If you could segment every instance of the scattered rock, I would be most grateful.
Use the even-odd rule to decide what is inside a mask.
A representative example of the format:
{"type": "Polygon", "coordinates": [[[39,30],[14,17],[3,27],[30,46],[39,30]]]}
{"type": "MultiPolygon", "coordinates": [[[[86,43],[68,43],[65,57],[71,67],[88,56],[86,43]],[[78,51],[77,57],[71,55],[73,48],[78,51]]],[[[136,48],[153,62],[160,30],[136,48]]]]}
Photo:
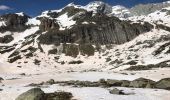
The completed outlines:
{"type": "Polygon", "coordinates": [[[46,98],[48,98],[45,100],[71,100],[71,99],[73,96],[71,93],[67,92],[60,91],[62,92],[58,92],[50,93],[46,94],[46,98]]]}
{"type": "Polygon", "coordinates": [[[79,60],[77,61],[70,61],[69,64],[80,64],[84,62],[80,60],[79,60]]]}
{"type": "Polygon", "coordinates": [[[21,73],[20,75],[25,76],[26,74],[25,73],[21,73]]]}

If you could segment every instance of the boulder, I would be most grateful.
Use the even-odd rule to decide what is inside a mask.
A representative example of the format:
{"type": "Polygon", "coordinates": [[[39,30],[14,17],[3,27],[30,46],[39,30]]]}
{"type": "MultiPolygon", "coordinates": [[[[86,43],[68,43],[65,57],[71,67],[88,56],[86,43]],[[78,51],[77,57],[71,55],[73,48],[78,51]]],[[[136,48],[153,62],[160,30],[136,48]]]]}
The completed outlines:
{"type": "Polygon", "coordinates": [[[44,100],[45,96],[45,93],[39,88],[34,88],[32,89],[31,89],[24,93],[18,96],[15,100],[44,100]]]}
{"type": "Polygon", "coordinates": [[[71,93],[67,92],[62,92],[64,91],[59,92],[49,93],[45,93],[39,88],[35,88],[31,89],[24,93],[18,96],[15,100],[71,100],[72,96],[73,97],[71,93]]]}
{"type": "Polygon", "coordinates": [[[170,90],[170,78],[165,78],[163,79],[159,80],[161,81],[156,82],[155,87],[161,89],[165,89],[170,90]]]}
{"type": "Polygon", "coordinates": [[[130,87],[139,88],[153,88],[155,83],[154,81],[147,79],[143,78],[140,78],[136,79],[130,82],[130,87]]]}
{"type": "Polygon", "coordinates": [[[51,79],[46,82],[46,83],[51,85],[54,84],[55,84],[55,83],[54,79],[51,79]]]}
{"type": "Polygon", "coordinates": [[[115,88],[109,91],[111,95],[112,94],[122,95],[126,94],[122,91],[124,90],[120,90],[116,88],[115,88]]]}

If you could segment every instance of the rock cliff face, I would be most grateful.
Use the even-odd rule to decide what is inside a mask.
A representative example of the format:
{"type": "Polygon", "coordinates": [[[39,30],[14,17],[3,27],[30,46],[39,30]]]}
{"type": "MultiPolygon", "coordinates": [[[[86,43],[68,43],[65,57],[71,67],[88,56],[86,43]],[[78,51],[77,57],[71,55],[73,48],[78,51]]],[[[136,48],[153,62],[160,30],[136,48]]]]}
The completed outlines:
{"type": "Polygon", "coordinates": [[[0,16],[0,22],[1,20],[5,21],[5,25],[0,27],[0,32],[11,31],[15,31],[13,32],[18,31],[23,31],[29,27],[24,24],[28,21],[28,17],[29,19],[30,17],[24,14],[23,15],[23,16],[16,14],[7,14],[5,15],[0,16]]]}
{"type": "Polygon", "coordinates": [[[106,4],[98,2],[97,4],[93,3],[89,4],[85,8],[73,5],[69,5],[58,11],[54,10],[44,12],[40,15],[35,18],[31,18],[24,14],[8,14],[0,16],[0,22],[5,22],[5,25],[0,25],[0,40],[0,44],[10,43],[12,45],[2,46],[0,48],[0,53],[3,54],[11,51],[11,55],[8,56],[8,62],[13,63],[25,57],[27,58],[34,57],[34,55],[39,49],[41,53],[46,53],[56,55],[64,53],[67,56],[77,57],[78,55],[82,55],[93,56],[96,51],[100,51],[100,45],[122,44],[131,40],[143,33],[151,31],[154,26],[146,22],[140,23],[132,23],[131,21],[121,20],[118,18],[108,14],[112,14],[112,7],[106,4]],[[44,45],[50,46],[50,45],[54,46],[51,48],[43,48],[44,45]],[[18,32],[21,36],[19,37],[15,37],[16,33],[18,36],[18,32]],[[8,34],[5,32],[9,31],[12,33],[8,34]],[[15,39],[15,43],[11,43],[15,39]],[[22,40],[17,41],[18,38],[22,40]],[[24,34],[23,37],[21,34],[24,34]],[[62,46],[62,48],[59,47],[62,46]]]}
{"type": "MultiPolygon", "coordinates": [[[[59,32],[58,27],[49,28],[51,29],[47,32],[48,33],[42,35],[39,37],[40,43],[46,44],[50,44],[69,43],[83,43],[102,44],[121,44],[131,40],[140,34],[149,31],[154,27],[148,23],[144,23],[143,25],[135,23],[136,24],[131,24],[130,22],[126,21],[122,21],[115,17],[109,17],[102,13],[97,13],[97,14],[93,16],[92,13],[88,12],[87,12],[83,14],[83,18],[81,14],[80,16],[75,18],[76,23],[71,29],[67,29],[59,32]]],[[[44,19],[43,22],[41,19],[41,26],[52,26],[52,22],[48,23],[44,23],[44,19]]],[[[47,29],[44,27],[45,29],[41,29],[43,30],[45,30],[47,29]]]]}
{"type": "Polygon", "coordinates": [[[39,25],[40,30],[45,31],[52,30],[50,29],[55,29],[59,30],[59,26],[57,22],[54,20],[46,18],[39,18],[39,19],[41,22],[40,27],[39,25]]]}

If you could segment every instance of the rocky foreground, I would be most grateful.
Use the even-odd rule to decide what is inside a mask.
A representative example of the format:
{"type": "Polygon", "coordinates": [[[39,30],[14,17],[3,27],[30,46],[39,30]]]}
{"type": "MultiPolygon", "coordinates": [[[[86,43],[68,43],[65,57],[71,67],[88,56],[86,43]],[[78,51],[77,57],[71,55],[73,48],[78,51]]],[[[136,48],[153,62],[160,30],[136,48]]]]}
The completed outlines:
{"type": "Polygon", "coordinates": [[[28,99],[22,99],[25,98],[31,98],[29,99],[27,100],[42,100],[43,99],[30,99],[33,98],[44,98],[43,100],[78,100],[98,100],[103,98],[103,100],[112,100],[109,98],[116,98],[116,100],[124,100],[124,98],[132,99],[145,100],[159,100],[167,100],[169,97],[170,90],[169,92],[170,86],[170,79],[165,77],[170,77],[168,69],[162,70],[154,69],[156,70],[136,71],[122,71],[106,73],[104,72],[70,72],[64,73],[54,72],[34,74],[26,74],[22,73],[17,75],[16,74],[10,75],[1,74],[2,78],[1,79],[0,87],[1,91],[0,92],[0,96],[2,100],[26,100],[28,99]],[[69,98],[62,99],[62,95],[69,98]],[[149,73],[146,77],[146,73],[149,73]],[[159,77],[156,76],[158,75],[159,77]],[[140,77],[145,77],[143,78],[140,77]]]}

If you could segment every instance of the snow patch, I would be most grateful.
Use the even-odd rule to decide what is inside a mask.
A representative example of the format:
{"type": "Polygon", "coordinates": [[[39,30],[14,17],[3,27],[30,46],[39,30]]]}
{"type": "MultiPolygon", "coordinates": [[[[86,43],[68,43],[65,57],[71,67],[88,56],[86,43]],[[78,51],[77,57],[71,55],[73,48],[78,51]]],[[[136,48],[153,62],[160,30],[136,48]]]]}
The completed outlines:
{"type": "Polygon", "coordinates": [[[75,24],[77,22],[73,20],[73,17],[68,17],[68,14],[66,13],[62,15],[57,18],[57,20],[60,26],[60,30],[63,30],[71,28],[71,26],[75,24]]]}

